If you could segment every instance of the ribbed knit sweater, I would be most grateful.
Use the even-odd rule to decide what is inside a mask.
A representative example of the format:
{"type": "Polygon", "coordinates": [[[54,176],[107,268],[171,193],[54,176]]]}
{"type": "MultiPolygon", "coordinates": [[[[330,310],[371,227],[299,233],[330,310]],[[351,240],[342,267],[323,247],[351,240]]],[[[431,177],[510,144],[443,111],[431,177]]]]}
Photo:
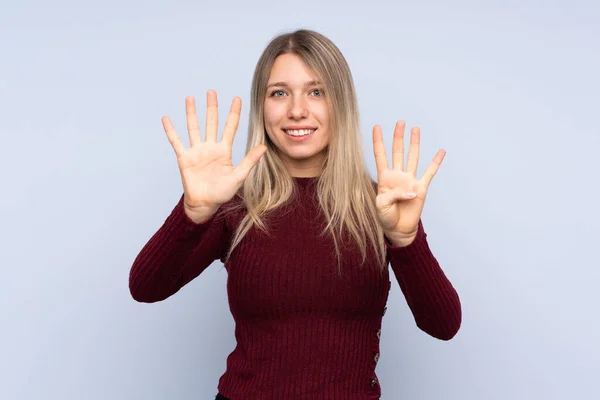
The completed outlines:
{"type": "MultiPolygon", "coordinates": [[[[226,262],[228,299],[235,326],[236,347],[227,358],[225,371],[218,383],[218,392],[232,400],[314,399],[357,400],[381,398],[381,390],[375,369],[379,358],[381,326],[391,285],[389,270],[378,267],[372,251],[362,267],[360,252],[347,236],[341,246],[342,258],[340,275],[332,239],[321,234],[325,222],[316,199],[316,178],[294,178],[298,192],[289,202],[265,217],[270,236],[256,228],[251,229],[226,262]]],[[[183,211],[183,195],[170,214],[137,256],[130,271],[130,290],[134,299],[141,302],[154,302],[166,299],[199,275],[216,259],[224,260],[235,229],[242,217],[241,212],[225,214],[228,204],[223,205],[209,220],[196,224],[183,211]]],[[[421,221],[414,241],[409,246],[395,247],[386,239],[387,258],[418,327],[435,338],[448,341],[456,334],[461,323],[461,307],[459,297],[430,250],[421,221]]]]}

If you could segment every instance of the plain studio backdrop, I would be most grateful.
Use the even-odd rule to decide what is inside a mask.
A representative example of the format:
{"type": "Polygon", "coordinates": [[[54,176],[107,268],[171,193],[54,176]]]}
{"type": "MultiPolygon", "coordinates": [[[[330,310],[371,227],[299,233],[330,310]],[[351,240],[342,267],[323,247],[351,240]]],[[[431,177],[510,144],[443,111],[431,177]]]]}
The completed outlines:
{"type": "Polygon", "coordinates": [[[58,399],[213,399],[228,355],[235,345],[233,320],[228,310],[225,270],[219,260],[172,298],[157,304],[140,304],[130,298],[127,274],[135,257],[175,206],[182,189],[174,153],[161,127],[161,116],[170,115],[186,145],[184,97],[197,97],[200,123],[204,124],[206,90],[219,92],[221,129],[232,97],[239,95],[243,101],[243,115],[234,144],[234,164],[239,163],[245,152],[251,76],[260,53],[274,35],[299,28],[316,29],[331,38],[340,48],[351,66],[357,88],[366,161],[375,178],[371,126],[381,123],[389,157],[394,124],[399,118],[422,129],[420,176],[440,147],[448,153],[432,184],[423,217],[432,250],[460,294],[463,307],[463,327],[451,342],[438,341],[418,330],[394,277],[382,334],[381,360],[377,368],[384,400],[421,399],[486,400],[600,398],[598,385],[600,324],[597,319],[600,296],[598,160],[600,137],[597,119],[600,108],[600,6],[594,1],[412,1],[299,2],[101,1],[3,1],[0,14],[1,213],[0,398],[9,400],[58,399]]]}

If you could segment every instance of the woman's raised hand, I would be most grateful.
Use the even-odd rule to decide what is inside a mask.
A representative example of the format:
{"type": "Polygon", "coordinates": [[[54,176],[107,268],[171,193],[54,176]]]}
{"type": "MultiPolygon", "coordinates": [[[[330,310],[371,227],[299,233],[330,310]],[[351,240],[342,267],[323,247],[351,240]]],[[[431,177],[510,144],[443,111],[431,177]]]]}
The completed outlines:
{"type": "Polygon", "coordinates": [[[267,149],[265,145],[259,145],[250,150],[237,167],[232,165],[232,146],[234,137],[238,127],[241,110],[241,100],[238,96],[233,99],[221,140],[217,141],[218,129],[218,108],[217,95],[215,91],[208,91],[207,96],[206,133],[204,142],[201,138],[196,111],[195,101],[193,97],[186,97],[186,106],[187,126],[190,143],[190,147],[186,149],[182,143],[168,116],[162,117],[162,123],[168,138],[176,154],[184,190],[184,206],[186,214],[194,221],[199,222],[211,215],[223,204],[230,200],[240,188],[251,170],[258,162],[267,149]]]}

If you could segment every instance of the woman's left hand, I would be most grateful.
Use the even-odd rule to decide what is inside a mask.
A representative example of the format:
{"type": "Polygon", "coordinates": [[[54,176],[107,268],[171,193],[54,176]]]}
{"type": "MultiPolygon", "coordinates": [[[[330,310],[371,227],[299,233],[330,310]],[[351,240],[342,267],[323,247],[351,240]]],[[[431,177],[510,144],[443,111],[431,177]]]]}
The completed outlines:
{"type": "Polygon", "coordinates": [[[378,190],[376,200],[378,219],[386,236],[394,246],[405,246],[411,243],[416,236],[429,185],[436,173],[446,153],[445,150],[439,150],[431,163],[420,180],[416,178],[419,156],[420,131],[419,127],[412,127],[406,169],[404,165],[404,133],[405,125],[404,121],[398,121],[395,128],[392,149],[392,170],[389,166],[380,126],[374,126],[373,131],[373,145],[378,177],[378,190]]]}

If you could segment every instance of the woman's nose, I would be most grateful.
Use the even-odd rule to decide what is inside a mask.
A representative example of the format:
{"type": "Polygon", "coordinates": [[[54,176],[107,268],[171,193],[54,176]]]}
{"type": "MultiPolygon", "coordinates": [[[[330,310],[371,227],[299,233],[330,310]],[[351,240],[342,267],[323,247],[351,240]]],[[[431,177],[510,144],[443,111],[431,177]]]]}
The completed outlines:
{"type": "Polygon", "coordinates": [[[308,117],[308,112],[305,99],[300,98],[292,99],[288,113],[288,117],[294,119],[299,119],[308,117]]]}

